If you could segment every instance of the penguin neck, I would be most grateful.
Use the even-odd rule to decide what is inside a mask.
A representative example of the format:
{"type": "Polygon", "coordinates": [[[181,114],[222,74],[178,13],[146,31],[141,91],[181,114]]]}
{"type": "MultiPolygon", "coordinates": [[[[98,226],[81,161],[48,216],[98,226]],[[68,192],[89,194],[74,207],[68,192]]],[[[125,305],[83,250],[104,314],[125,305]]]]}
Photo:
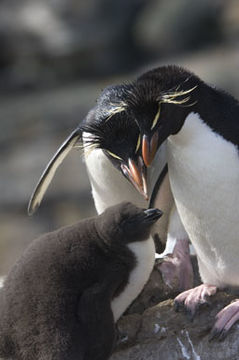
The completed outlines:
{"type": "Polygon", "coordinates": [[[238,160],[238,149],[229,141],[219,134],[214,131],[203,121],[198,113],[191,112],[187,117],[181,130],[175,135],[168,136],[167,149],[169,169],[170,180],[172,183],[172,169],[177,170],[177,175],[173,174],[182,180],[182,184],[186,180],[190,182],[198,181],[199,177],[203,174],[205,175],[201,178],[201,183],[204,184],[206,180],[205,176],[207,175],[207,182],[212,181],[212,187],[215,182],[215,178],[221,178],[226,176],[225,170],[225,166],[228,166],[234,168],[235,164],[238,160]],[[226,165],[222,167],[223,162],[226,165]]]}
{"type": "Polygon", "coordinates": [[[199,114],[200,113],[194,112],[190,112],[187,116],[185,120],[183,125],[178,133],[174,135],[170,135],[168,139],[168,143],[170,146],[170,144],[177,147],[177,148],[186,149],[190,147],[190,146],[194,144],[195,146],[197,141],[201,142],[202,138],[203,137],[204,137],[206,132],[209,131],[210,133],[210,128],[204,123],[199,114]],[[205,129],[205,132],[202,132],[202,128],[205,129]]]}
{"type": "Polygon", "coordinates": [[[220,140],[228,142],[223,136],[212,129],[201,117],[198,112],[190,112],[186,118],[183,125],[181,129],[178,133],[174,135],[170,135],[168,139],[168,147],[173,147],[174,151],[178,151],[184,154],[190,154],[190,149],[193,149],[199,153],[204,154],[204,158],[208,156],[208,152],[213,151],[212,146],[216,146],[220,140]],[[212,145],[212,139],[214,140],[212,145]]]}
{"type": "Polygon", "coordinates": [[[239,105],[238,101],[228,94],[220,90],[211,87],[205,84],[201,84],[196,99],[197,103],[192,109],[186,117],[185,121],[180,131],[185,127],[186,119],[191,118],[191,112],[197,113],[200,117],[201,121],[207,125],[211,130],[221,136],[226,140],[238,146],[239,142],[238,138],[239,128],[239,121],[237,120],[239,115],[239,105]]]}

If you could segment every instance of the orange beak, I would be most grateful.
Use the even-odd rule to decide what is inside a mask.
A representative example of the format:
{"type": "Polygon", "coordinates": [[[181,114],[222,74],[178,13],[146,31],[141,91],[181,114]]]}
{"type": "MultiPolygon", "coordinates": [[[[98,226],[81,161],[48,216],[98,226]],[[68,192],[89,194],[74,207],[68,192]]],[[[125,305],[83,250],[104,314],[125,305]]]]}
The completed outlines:
{"type": "Polygon", "coordinates": [[[156,131],[151,138],[151,139],[146,135],[143,136],[142,143],[142,155],[144,162],[147,167],[150,166],[154,158],[157,151],[158,145],[158,134],[156,131]]]}
{"type": "Polygon", "coordinates": [[[124,174],[127,178],[132,184],[140,193],[140,194],[144,196],[145,200],[148,200],[148,194],[146,178],[146,170],[141,157],[139,157],[138,164],[136,164],[136,162],[130,158],[128,160],[128,166],[124,164],[121,164],[121,168],[124,174]]]}

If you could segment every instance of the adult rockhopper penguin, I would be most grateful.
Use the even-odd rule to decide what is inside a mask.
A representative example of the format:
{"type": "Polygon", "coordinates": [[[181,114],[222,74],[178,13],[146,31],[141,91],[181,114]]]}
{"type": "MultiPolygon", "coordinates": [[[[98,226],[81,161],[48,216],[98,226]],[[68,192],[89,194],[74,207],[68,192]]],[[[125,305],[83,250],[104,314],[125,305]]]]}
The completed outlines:
{"type": "MultiPolygon", "coordinates": [[[[239,156],[238,152],[239,140],[239,102],[225,92],[208,85],[191,72],[176,66],[167,66],[154,69],[144,74],[130,84],[126,85],[124,98],[119,100],[124,102],[124,109],[138,125],[142,136],[142,155],[145,165],[150,165],[158,148],[167,141],[167,155],[170,183],[173,194],[180,217],[196,251],[200,273],[203,282],[201,286],[183,293],[176,298],[176,304],[183,304],[193,315],[199,304],[206,302],[206,297],[214,294],[217,288],[224,288],[228,286],[239,287],[239,240],[239,156]]],[[[217,319],[211,333],[216,336],[223,336],[239,318],[239,300],[224,309],[217,315],[217,319]]]]}
{"type": "Polygon", "coordinates": [[[162,213],[158,208],[145,210],[125,202],[108,209],[100,216],[84,220],[72,225],[47,234],[33,241],[12,269],[6,279],[0,294],[0,356],[5,359],[24,360],[106,360],[111,354],[115,339],[115,323],[121,315],[140,292],[148,279],[154,264],[155,252],[153,240],[149,236],[151,226],[161,217],[162,213]]]}

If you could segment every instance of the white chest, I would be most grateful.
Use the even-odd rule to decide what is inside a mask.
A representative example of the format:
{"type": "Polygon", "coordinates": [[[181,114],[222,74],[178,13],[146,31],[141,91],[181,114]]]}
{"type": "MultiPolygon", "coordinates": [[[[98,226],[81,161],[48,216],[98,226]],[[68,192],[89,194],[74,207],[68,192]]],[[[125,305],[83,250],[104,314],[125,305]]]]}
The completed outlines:
{"type": "Polygon", "coordinates": [[[114,298],[111,304],[115,322],[116,322],[132,302],[139,294],[148,280],[154,265],[155,257],[155,249],[153,240],[150,237],[147,241],[135,242],[129,244],[128,246],[133,253],[135,254],[137,263],[135,267],[131,273],[129,277],[129,281],[124,290],[118,297],[114,298]]]}
{"type": "Polygon", "coordinates": [[[238,273],[239,269],[239,188],[239,160],[237,148],[212,131],[200,118],[198,114],[191,113],[187,118],[183,127],[177,135],[168,137],[168,158],[170,182],[180,216],[198,255],[201,275],[204,281],[213,282],[217,285],[224,284],[239,285],[238,273]]]}
{"type": "Polygon", "coordinates": [[[107,207],[112,206],[123,201],[130,201],[136,205],[140,207],[146,207],[146,202],[143,198],[124,177],[120,173],[111,163],[105,155],[101,149],[95,149],[88,155],[86,155],[85,160],[90,181],[91,185],[93,198],[94,200],[97,213],[102,213],[107,207]]]}

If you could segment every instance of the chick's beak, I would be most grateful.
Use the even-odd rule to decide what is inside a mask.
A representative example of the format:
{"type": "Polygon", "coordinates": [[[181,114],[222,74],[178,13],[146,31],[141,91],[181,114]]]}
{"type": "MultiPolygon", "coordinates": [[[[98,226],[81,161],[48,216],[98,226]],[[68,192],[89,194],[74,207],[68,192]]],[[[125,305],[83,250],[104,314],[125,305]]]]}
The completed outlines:
{"type": "Polygon", "coordinates": [[[143,135],[142,142],[142,155],[144,162],[147,167],[150,166],[154,158],[157,151],[158,145],[158,132],[154,132],[154,133],[151,137],[147,135],[143,135]]]}
{"type": "Polygon", "coordinates": [[[139,157],[137,163],[132,159],[130,157],[128,160],[128,166],[125,164],[121,164],[121,169],[123,173],[126,177],[140,193],[142,195],[143,195],[146,200],[148,200],[148,194],[146,176],[146,170],[145,166],[141,157],[139,157]]]}

